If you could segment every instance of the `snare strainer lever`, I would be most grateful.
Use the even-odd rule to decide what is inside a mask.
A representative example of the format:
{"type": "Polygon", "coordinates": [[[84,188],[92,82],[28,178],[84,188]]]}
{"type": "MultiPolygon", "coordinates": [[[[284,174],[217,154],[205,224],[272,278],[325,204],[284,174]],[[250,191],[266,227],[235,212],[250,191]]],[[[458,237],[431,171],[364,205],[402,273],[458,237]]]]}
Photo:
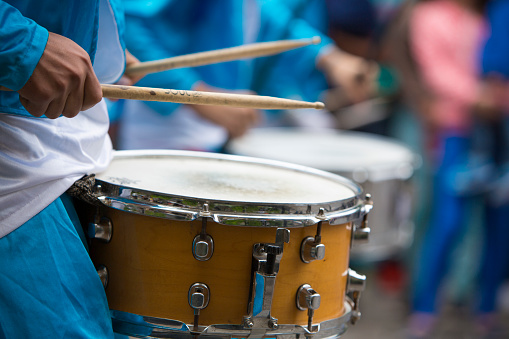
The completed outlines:
{"type": "Polygon", "coordinates": [[[278,328],[277,319],[271,316],[271,309],[274,291],[276,277],[279,271],[279,266],[283,253],[284,243],[288,243],[290,239],[290,230],[279,227],[276,232],[276,243],[257,243],[253,245],[253,259],[251,283],[251,288],[248,307],[248,315],[244,317],[244,327],[251,329],[268,329],[273,330],[278,328]]]}

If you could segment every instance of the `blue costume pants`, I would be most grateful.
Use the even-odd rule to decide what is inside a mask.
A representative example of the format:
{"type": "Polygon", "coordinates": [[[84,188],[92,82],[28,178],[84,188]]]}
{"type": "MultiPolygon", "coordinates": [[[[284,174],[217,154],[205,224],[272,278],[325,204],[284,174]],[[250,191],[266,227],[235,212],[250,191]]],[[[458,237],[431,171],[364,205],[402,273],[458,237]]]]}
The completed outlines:
{"type": "Polygon", "coordinates": [[[84,235],[69,197],[64,194],[26,223],[0,240],[0,338],[16,339],[39,338],[113,338],[110,315],[103,286],[89,257],[84,239],[84,235]]]}
{"type": "MultiPolygon", "coordinates": [[[[436,309],[437,295],[440,285],[446,273],[451,254],[456,241],[467,224],[465,218],[471,197],[457,192],[454,188],[455,173],[464,166],[466,157],[470,148],[470,140],[464,137],[450,136],[442,139],[443,152],[440,157],[434,178],[433,189],[432,214],[430,222],[419,257],[416,286],[413,303],[414,311],[419,312],[433,313],[436,309]]],[[[484,245],[479,286],[479,300],[478,313],[492,313],[495,309],[496,293],[505,275],[509,259],[509,252],[507,248],[509,237],[509,208],[505,206],[491,206],[489,200],[485,198],[485,218],[483,228],[485,232],[484,245]]]]}

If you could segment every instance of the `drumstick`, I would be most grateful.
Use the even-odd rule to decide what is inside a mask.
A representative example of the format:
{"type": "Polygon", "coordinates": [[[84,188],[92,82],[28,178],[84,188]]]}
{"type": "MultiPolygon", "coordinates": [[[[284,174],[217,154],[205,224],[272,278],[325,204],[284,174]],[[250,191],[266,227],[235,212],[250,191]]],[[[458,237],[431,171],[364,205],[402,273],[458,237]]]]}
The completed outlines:
{"type": "MultiPolygon", "coordinates": [[[[309,102],[266,96],[236,94],[170,89],[153,88],[132,86],[101,84],[103,97],[111,99],[124,99],[148,101],[154,101],[180,103],[186,104],[209,105],[228,106],[249,108],[262,109],[302,109],[307,108],[322,109],[326,106],[321,102],[309,102]]],[[[0,85],[0,91],[12,91],[12,90],[0,85]]]]}
{"type": "Polygon", "coordinates": [[[319,36],[308,39],[304,39],[286,40],[258,43],[216,50],[183,55],[175,57],[159,60],[143,62],[127,67],[125,71],[125,75],[142,75],[164,71],[178,68],[199,66],[209,64],[248,58],[272,55],[289,50],[314,44],[319,44],[321,40],[319,36]]]}
{"type": "Polygon", "coordinates": [[[168,89],[115,85],[106,85],[102,85],[103,97],[113,99],[125,99],[168,102],[188,104],[228,106],[243,107],[259,109],[298,109],[305,108],[324,109],[324,104],[320,102],[307,102],[295,100],[265,96],[239,94],[208,92],[168,89]]]}

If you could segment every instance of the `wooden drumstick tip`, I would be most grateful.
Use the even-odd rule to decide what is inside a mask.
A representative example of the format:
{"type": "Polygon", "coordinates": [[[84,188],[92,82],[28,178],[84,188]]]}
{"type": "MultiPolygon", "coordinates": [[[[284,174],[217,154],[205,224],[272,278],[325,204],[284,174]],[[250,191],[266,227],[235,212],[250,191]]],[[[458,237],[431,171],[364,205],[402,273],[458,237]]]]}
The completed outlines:
{"type": "Polygon", "coordinates": [[[312,44],[317,45],[321,43],[321,38],[318,36],[316,36],[312,38],[312,44]]]}
{"type": "Polygon", "coordinates": [[[320,102],[315,102],[314,105],[315,103],[315,107],[313,108],[318,109],[324,109],[325,107],[324,103],[320,102]]]}

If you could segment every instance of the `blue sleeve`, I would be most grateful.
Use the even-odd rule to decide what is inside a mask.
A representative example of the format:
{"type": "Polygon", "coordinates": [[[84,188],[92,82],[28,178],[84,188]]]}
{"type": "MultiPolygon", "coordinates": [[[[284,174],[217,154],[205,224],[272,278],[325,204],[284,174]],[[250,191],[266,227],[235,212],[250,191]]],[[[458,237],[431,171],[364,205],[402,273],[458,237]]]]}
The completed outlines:
{"type": "MultiPolygon", "coordinates": [[[[130,16],[126,16],[126,29],[125,40],[127,49],[142,62],[162,59],[175,56],[174,52],[162,44],[157,39],[158,34],[155,34],[151,19],[152,18],[130,16]]],[[[136,84],[138,86],[190,90],[194,84],[200,80],[199,75],[191,68],[182,68],[147,75],[136,84]]],[[[181,105],[177,104],[149,101],[151,102],[143,102],[162,115],[169,115],[181,105]]],[[[172,36],[178,36],[178,32],[171,32],[172,25],[166,26],[168,39],[172,39],[172,36]]]]}
{"type": "Polygon", "coordinates": [[[0,0],[0,21],[1,25],[0,34],[0,85],[1,85],[16,91],[22,88],[31,76],[43,53],[48,39],[48,31],[34,22],[34,21],[25,17],[15,8],[5,2],[0,0]]]}
{"type": "Polygon", "coordinates": [[[491,27],[491,33],[487,40],[482,53],[482,66],[483,74],[496,73],[509,80],[509,0],[497,0],[491,2],[488,7],[487,15],[489,23],[491,27]]]}
{"type": "Polygon", "coordinates": [[[312,45],[290,51],[268,58],[261,59],[255,64],[261,69],[256,72],[257,76],[254,80],[255,90],[261,94],[270,95],[276,95],[284,97],[298,97],[304,100],[314,101],[318,99],[321,92],[327,88],[327,84],[324,75],[315,67],[321,54],[334,44],[331,39],[299,18],[295,18],[290,10],[274,1],[261,2],[261,25],[259,40],[264,41],[310,38],[317,36],[321,37],[322,42],[317,45],[312,45]]]}

